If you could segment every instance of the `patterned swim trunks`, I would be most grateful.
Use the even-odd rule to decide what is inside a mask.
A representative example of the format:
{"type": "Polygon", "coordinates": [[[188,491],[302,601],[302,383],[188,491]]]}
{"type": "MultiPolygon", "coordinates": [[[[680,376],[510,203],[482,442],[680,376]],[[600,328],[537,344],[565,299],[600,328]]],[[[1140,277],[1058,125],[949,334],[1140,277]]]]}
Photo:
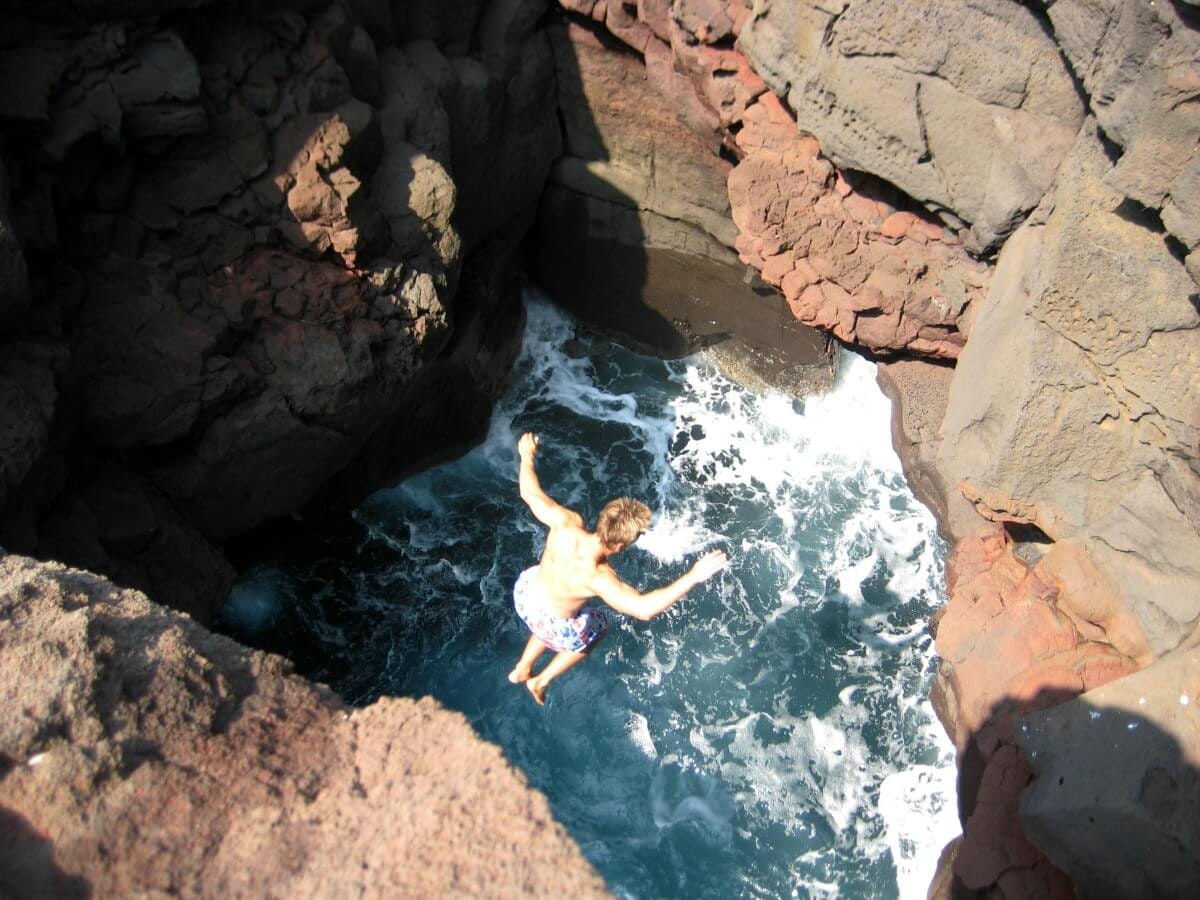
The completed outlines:
{"type": "Polygon", "coordinates": [[[542,642],[555,651],[581,652],[588,649],[603,637],[608,629],[608,620],[603,611],[587,606],[583,607],[578,614],[570,618],[557,617],[547,612],[535,566],[521,573],[513,589],[516,612],[521,619],[542,642]]]}

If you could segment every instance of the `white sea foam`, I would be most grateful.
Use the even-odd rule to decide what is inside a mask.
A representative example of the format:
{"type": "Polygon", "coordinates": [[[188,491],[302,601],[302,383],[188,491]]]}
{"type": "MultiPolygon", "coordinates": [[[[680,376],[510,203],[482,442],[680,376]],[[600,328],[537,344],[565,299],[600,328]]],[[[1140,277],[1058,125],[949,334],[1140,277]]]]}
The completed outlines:
{"type": "MultiPolygon", "coordinates": [[[[802,409],[779,395],[756,398],[729,388],[710,368],[689,365],[684,375],[685,397],[675,403],[675,432],[691,436],[694,424],[702,424],[702,439],[689,439],[671,460],[683,476],[767,494],[790,532],[800,524],[787,513],[799,490],[810,493],[819,510],[824,487],[832,478],[858,479],[867,488],[859,506],[824,555],[823,568],[832,576],[844,601],[862,606],[864,586],[881,567],[889,573],[885,590],[900,598],[936,593],[941,577],[933,517],[908,494],[891,441],[889,403],[874,382],[874,366],[852,355],[843,364],[835,389],[826,396],[808,400],[802,409]]],[[[754,727],[766,713],[753,713],[725,727],[692,729],[690,742],[705,758],[722,759],[721,771],[784,822],[798,804],[815,803],[836,833],[856,843],[859,852],[874,856],[890,849],[904,897],[926,888],[942,846],[957,832],[952,754],[928,706],[921,683],[903,684],[898,680],[867,692],[886,691],[905,716],[917,715],[917,740],[935,748],[936,766],[919,765],[898,771],[871,753],[861,736],[867,713],[855,700],[857,685],[840,692],[841,705],[824,716],[796,720],[776,714],[771,725],[788,736],[766,745],[754,736],[754,727]],[[874,796],[886,797],[883,834],[870,824],[874,796]],[[925,815],[900,815],[917,804],[925,815]],[[722,739],[722,731],[733,733],[731,744],[722,739]]],[[[872,627],[877,646],[864,648],[859,669],[877,672],[883,647],[912,654],[918,668],[926,667],[932,652],[922,620],[906,626],[886,621],[886,613],[868,613],[863,623],[872,627]]],[[[803,568],[779,548],[775,557],[794,570],[768,622],[800,603],[794,592],[803,568]]],[[[686,541],[670,541],[670,555],[655,545],[656,555],[674,559],[686,541]]],[[[701,529],[694,529],[685,537],[700,544],[701,529]]]]}
{"type": "Polygon", "coordinates": [[[952,765],[936,766],[914,766],[885,778],[880,789],[879,810],[885,823],[888,845],[897,868],[897,878],[901,900],[923,900],[927,893],[942,848],[961,832],[954,800],[956,771],[952,765]]]}
{"type": "Polygon", "coordinates": [[[649,730],[649,723],[645,716],[635,712],[630,712],[626,727],[631,739],[637,748],[649,758],[656,758],[658,754],[649,730]]]}
{"type": "MultiPolygon", "coordinates": [[[[903,897],[931,871],[950,826],[937,815],[954,810],[953,759],[926,699],[933,650],[922,615],[936,600],[942,567],[933,519],[908,493],[891,443],[888,407],[867,361],[847,355],[832,393],[799,403],[780,395],[754,395],[735,386],[701,358],[661,365],[671,380],[644,391],[620,370],[620,352],[572,358],[562,350],[574,331],[571,322],[547,305],[533,301],[513,389],[496,406],[485,442],[444,474],[434,469],[370,500],[355,516],[375,553],[394,554],[398,562],[332,599],[427,634],[429,618],[464,621],[464,634],[439,632],[453,666],[467,653],[489,661],[497,648],[477,645],[480,633],[509,642],[524,640],[508,611],[512,578],[541,545],[543,530],[516,501],[517,436],[526,429],[544,433],[538,468],[548,492],[563,503],[595,513],[602,494],[629,493],[646,498],[656,513],[652,529],[615,564],[641,575],[640,584],[672,578],[707,547],[723,547],[731,556],[731,568],[650,625],[619,618],[599,657],[556,683],[549,707],[533,719],[524,693],[471,714],[516,759],[546,740],[556,764],[537,756],[523,763],[542,775],[569,759],[582,767],[555,808],[607,836],[602,840],[579,839],[592,861],[631,873],[612,885],[616,893],[637,896],[638,847],[658,847],[679,834],[714,847],[757,846],[759,830],[783,837],[796,856],[759,867],[740,856],[742,894],[837,897],[844,868],[867,860],[875,873],[891,853],[903,897]],[[479,502],[513,504],[513,514],[480,527],[472,511],[479,502]],[[621,779],[645,772],[649,780],[630,798],[621,779]],[[425,598],[423,607],[392,602],[415,593],[425,598]],[[620,757],[620,771],[599,774],[611,755],[620,757]]],[[[367,629],[383,649],[379,683],[399,683],[424,646],[397,627],[367,629]]],[[[320,619],[308,624],[333,648],[345,646],[345,636],[320,619]]],[[[681,887],[691,863],[680,857],[681,887]]],[[[277,580],[266,592],[289,589],[277,580]]]]}

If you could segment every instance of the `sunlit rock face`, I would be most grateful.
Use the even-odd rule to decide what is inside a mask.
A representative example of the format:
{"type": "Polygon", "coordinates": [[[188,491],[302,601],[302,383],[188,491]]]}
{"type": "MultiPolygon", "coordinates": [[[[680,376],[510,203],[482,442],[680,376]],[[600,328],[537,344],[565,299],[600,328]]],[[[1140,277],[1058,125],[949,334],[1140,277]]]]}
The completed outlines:
{"type": "Polygon", "coordinates": [[[430,699],[389,698],[352,711],[327,689],[297,678],[282,658],[251,650],[90,573],[10,555],[0,559],[0,613],[6,621],[0,695],[9,713],[0,724],[0,815],[6,837],[0,848],[0,887],[9,896],[89,897],[172,891],[189,895],[283,893],[342,897],[369,894],[488,894],[500,883],[529,896],[606,896],[602,883],[562,827],[551,818],[548,802],[505,762],[499,749],[478,739],[466,720],[430,699]]]}
{"type": "Polygon", "coordinates": [[[1087,129],[1070,157],[1044,223],[1027,223],[1001,255],[992,295],[975,322],[975,336],[960,360],[943,427],[942,468],[986,517],[1004,521],[1033,523],[1056,542],[1071,542],[1105,574],[1137,624],[1135,633],[1112,636],[1162,655],[1188,638],[1195,626],[1200,579],[1199,476],[1189,463],[1200,436],[1194,401],[1200,388],[1200,314],[1193,301],[1195,284],[1160,235],[1121,214],[1121,196],[1107,184],[1113,168],[1092,129],[1087,129]],[[1000,381],[989,374],[1006,367],[1011,377],[1000,381]]]}
{"type": "Polygon", "coordinates": [[[898,207],[896,193],[859,180],[859,190],[821,154],[817,140],[798,132],[795,124],[772,94],[764,94],[746,113],[735,141],[746,156],[730,174],[728,186],[733,218],[740,230],[736,245],[742,260],[760,271],[764,280],[782,291],[796,319],[831,332],[843,340],[881,354],[903,352],[937,358],[956,358],[968,337],[959,324],[968,308],[982,300],[989,280],[987,266],[965,254],[961,239],[932,219],[898,207]]]}
{"type": "Polygon", "coordinates": [[[1200,258],[1194,255],[1200,240],[1200,166],[1194,149],[1200,136],[1200,113],[1194,101],[1200,86],[1200,70],[1197,66],[1196,3],[1186,0],[1179,4],[1136,3],[1129,0],[1070,1],[1048,4],[1046,12],[1061,50],[1081,84],[1100,129],[1122,151],[1112,171],[1105,176],[1106,183],[1122,195],[1159,214],[1165,230],[1181,243],[1191,277],[1200,279],[1200,258]]]}
{"type": "Polygon", "coordinates": [[[1041,199],[1083,120],[1085,108],[1055,44],[1034,12],[1017,3],[979,4],[956,0],[922,3],[844,1],[831,4],[811,2],[760,4],[742,32],[739,44],[763,78],[791,106],[801,129],[817,137],[826,153],[841,166],[875,173],[933,209],[943,209],[970,226],[964,237],[978,251],[996,247],[1041,199]]]}

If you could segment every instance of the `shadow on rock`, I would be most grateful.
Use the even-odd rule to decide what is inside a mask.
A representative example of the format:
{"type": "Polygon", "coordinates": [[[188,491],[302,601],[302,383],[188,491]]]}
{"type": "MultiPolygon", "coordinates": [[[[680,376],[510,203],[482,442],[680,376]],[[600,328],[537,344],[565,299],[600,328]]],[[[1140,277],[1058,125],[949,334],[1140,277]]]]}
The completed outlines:
{"type": "Polygon", "coordinates": [[[78,900],[92,896],[91,886],[87,880],[64,872],[56,865],[54,847],[46,837],[38,833],[25,818],[6,808],[0,806],[0,894],[13,899],[54,897],[63,900],[78,900]]]}
{"type": "Polygon", "coordinates": [[[964,898],[1174,898],[1200,895],[1200,723],[1194,710],[1200,694],[1200,652],[1190,650],[1078,696],[1062,689],[1046,688],[1031,698],[1006,698],[996,706],[987,724],[972,735],[960,758],[959,802],[965,832],[944,850],[930,896],[964,898]]]}

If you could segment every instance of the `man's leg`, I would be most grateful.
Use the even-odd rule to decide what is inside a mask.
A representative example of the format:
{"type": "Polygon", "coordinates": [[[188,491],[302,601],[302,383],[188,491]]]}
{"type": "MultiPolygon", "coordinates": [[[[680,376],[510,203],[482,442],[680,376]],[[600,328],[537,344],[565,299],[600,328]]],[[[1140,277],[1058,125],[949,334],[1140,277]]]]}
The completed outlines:
{"type": "Polygon", "coordinates": [[[508,680],[513,683],[525,682],[531,677],[533,665],[543,652],[549,648],[535,635],[531,635],[521,656],[515,667],[508,675],[508,680]]]}
{"type": "Polygon", "coordinates": [[[546,689],[554,679],[586,658],[591,648],[584,652],[576,652],[562,651],[558,652],[548,665],[535,677],[530,678],[525,682],[527,687],[539,705],[544,705],[546,689]]]}

